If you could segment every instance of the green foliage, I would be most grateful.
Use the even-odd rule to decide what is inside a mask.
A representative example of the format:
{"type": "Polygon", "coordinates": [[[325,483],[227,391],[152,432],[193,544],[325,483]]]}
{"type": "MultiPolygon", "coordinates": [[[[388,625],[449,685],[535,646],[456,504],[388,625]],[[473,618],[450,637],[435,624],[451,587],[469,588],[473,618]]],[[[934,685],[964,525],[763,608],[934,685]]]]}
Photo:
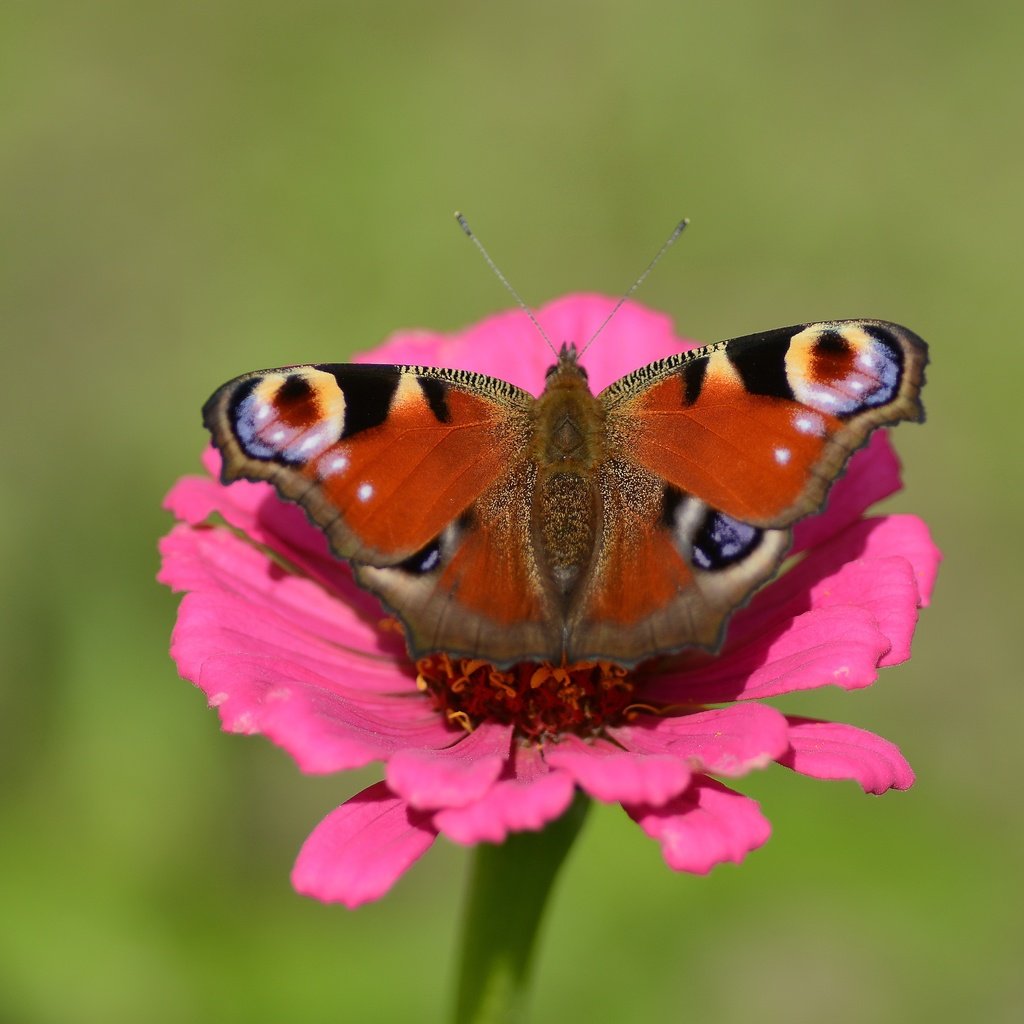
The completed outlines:
{"type": "Polygon", "coordinates": [[[879,800],[776,770],[747,781],[776,827],[768,847],[706,879],[673,875],[620,811],[597,807],[570,861],[544,935],[532,1001],[536,1021],[863,1021],[1010,1020],[1019,1001],[1021,823],[1009,788],[1021,774],[1019,629],[1020,388],[1024,359],[1016,331],[1024,146],[1019,128],[1021,8],[960,3],[737,3],[381,4],[229,1],[211,4],[5,4],[0,15],[0,218],[6,462],[0,511],[0,737],[5,785],[0,805],[0,1018],[27,1024],[444,1020],[450,1002],[466,853],[442,843],[381,903],[353,913],[304,901],[288,889],[288,868],[303,838],[324,813],[376,775],[305,779],[267,742],[223,737],[197,691],[178,679],[166,652],[176,601],[154,584],[156,538],[170,526],[158,504],[174,478],[197,468],[200,404],[225,379],[254,367],[343,358],[402,326],[455,328],[509,303],[449,216],[459,206],[518,289],[534,304],[570,290],[623,291],[682,214],[693,224],[639,296],[674,315],[680,331],[703,341],[820,317],[879,316],[907,323],[932,343],[927,426],[898,431],[909,487],[890,507],[925,514],[947,554],[934,609],[923,614],[915,659],[864,694],[823,693],[781,702],[788,709],[856,722],[899,741],[920,775],[916,789],[879,800]]]}

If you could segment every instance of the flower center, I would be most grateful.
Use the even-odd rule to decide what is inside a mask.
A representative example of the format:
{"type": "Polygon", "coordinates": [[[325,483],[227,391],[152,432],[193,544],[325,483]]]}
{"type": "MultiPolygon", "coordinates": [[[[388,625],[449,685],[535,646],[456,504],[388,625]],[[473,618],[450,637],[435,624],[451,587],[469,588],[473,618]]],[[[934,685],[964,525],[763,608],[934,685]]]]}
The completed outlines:
{"type": "Polygon", "coordinates": [[[470,731],[484,720],[512,724],[519,735],[530,738],[569,733],[585,736],[593,735],[604,727],[623,721],[633,701],[634,683],[625,669],[607,662],[594,662],[563,666],[526,662],[517,664],[508,670],[501,670],[481,659],[455,658],[445,654],[434,654],[417,661],[417,687],[429,695],[435,707],[453,723],[470,731]]]}

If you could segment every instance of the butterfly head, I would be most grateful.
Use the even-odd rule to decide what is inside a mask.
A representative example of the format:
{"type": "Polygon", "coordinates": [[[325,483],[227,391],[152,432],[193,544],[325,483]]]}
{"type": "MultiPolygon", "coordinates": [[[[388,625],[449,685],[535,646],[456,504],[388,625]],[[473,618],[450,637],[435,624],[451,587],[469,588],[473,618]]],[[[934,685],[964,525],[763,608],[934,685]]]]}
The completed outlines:
{"type": "Polygon", "coordinates": [[[580,353],[573,342],[563,342],[559,351],[557,362],[548,368],[545,375],[545,391],[550,391],[559,387],[576,386],[581,382],[586,385],[589,378],[586,370],[579,362],[580,353]]]}

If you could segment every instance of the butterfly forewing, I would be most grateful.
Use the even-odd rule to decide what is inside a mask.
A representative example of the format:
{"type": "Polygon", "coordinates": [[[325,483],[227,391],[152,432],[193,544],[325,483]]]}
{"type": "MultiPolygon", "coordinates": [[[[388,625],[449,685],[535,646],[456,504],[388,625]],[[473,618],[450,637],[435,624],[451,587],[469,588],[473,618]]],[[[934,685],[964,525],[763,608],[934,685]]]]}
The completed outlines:
{"type": "Polygon", "coordinates": [[[326,364],[261,371],[240,377],[218,390],[204,408],[204,419],[224,457],[223,479],[269,480],[286,498],[299,502],[326,533],[336,554],[368,564],[392,565],[405,561],[430,544],[519,458],[529,437],[525,415],[532,397],[502,381],[463,372],[408,366],[326,364]]]}
{"type": "Polygon", "coordinates": [[[608,409],[610,435],[636,462],[712,508],[742,522],[763,528],[782,528],[821,507],[829,488],[853,450],[861,446],[875,427],[924,416],[918,397],[926,361],[926,346],[915,334],[897,325],[874,320],[849,320],[800,325],[723,342],[661,361],[622,378],[602,393],[608,409]]]}

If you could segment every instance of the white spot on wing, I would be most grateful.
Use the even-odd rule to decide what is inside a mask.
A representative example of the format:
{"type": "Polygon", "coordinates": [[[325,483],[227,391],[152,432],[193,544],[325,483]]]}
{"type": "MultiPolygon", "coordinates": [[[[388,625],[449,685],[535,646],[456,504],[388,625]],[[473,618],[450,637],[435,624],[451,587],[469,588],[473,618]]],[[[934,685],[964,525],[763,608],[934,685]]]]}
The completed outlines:
{"type": "Polygon", "coordinates": [[[322,475],[333,475],[342,473],[348,468],[350,461],[348,455],[343,453],[339,453],[328,459],[322,469],[322,475]]]}
{"type": "Polygon", "coordinates": [[[283,429],[277,429],[270,436],[270,441],[278,444],[284,441],[287,435],[283,429]]]}
{"type": "Polygon", "coordinates": [[[321,449],[330,443],[326,430],[322,429],[311,433],[304,439],[298,447],[298,454],[304,454],[321,449]]]}
{"type": "Polygon", "coordinates": [[[362,482],[357,489],[357,496],[360,501],[365,502],[369,500],[373,496],[374,492],[373,485],[367,482],[362,482]]]}
{"type": "Polygon", "coordinates": [[[806,412],[801,412],[796,415],[794,419],[794,425],[797,431],[803,434],[808,435],[821,436],[824,432],[824,424],[820,417],[814,414],[806,412]]]}
{"type": "Polygon", "coordinates": [[[792,454],[791,450],[781,447],[774,448],[774,456],[776,461],[781,465],[785,465],[790,461],[792,454]]]}

